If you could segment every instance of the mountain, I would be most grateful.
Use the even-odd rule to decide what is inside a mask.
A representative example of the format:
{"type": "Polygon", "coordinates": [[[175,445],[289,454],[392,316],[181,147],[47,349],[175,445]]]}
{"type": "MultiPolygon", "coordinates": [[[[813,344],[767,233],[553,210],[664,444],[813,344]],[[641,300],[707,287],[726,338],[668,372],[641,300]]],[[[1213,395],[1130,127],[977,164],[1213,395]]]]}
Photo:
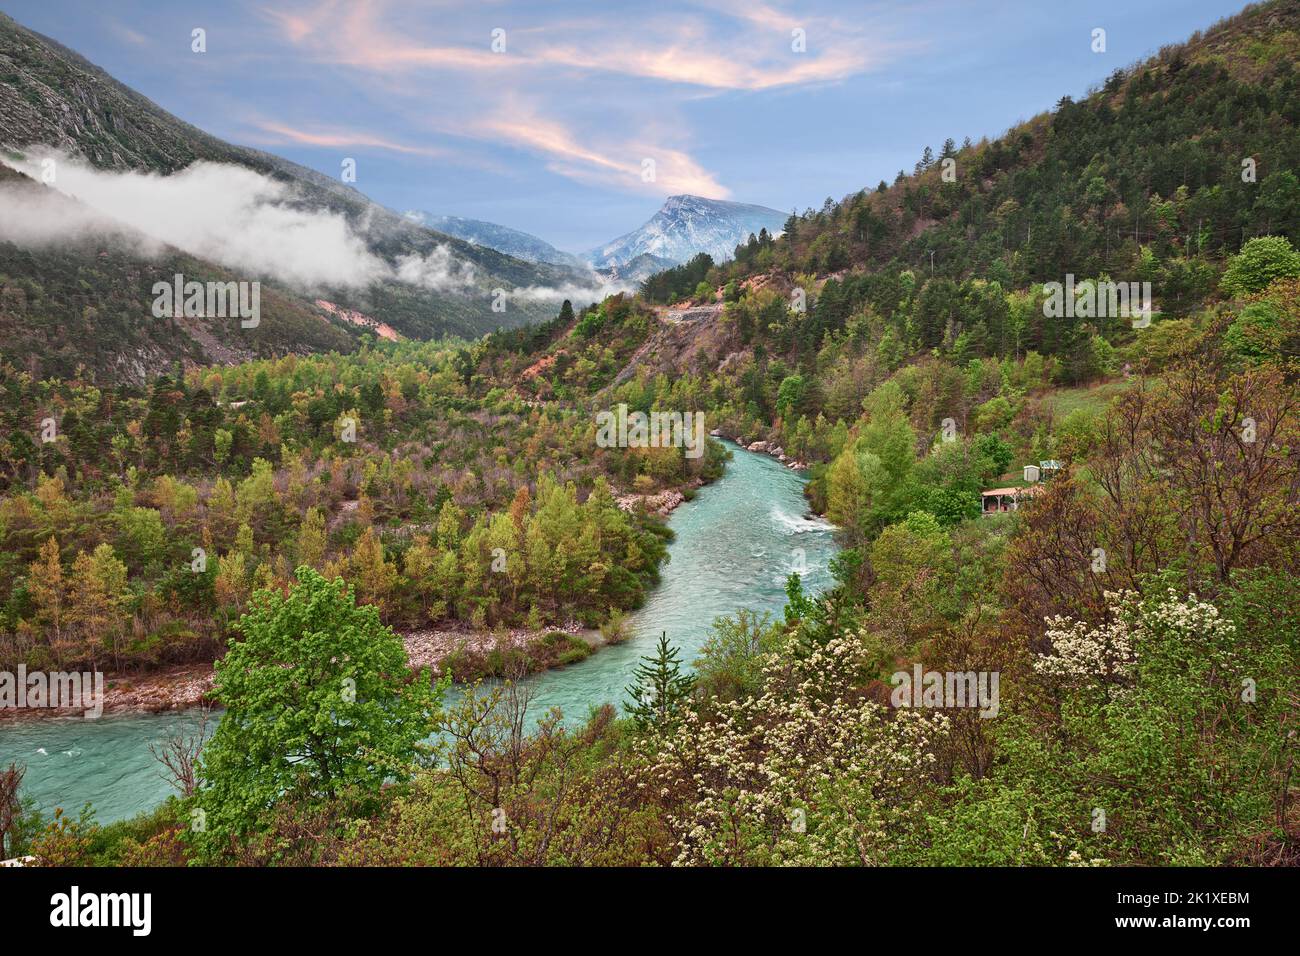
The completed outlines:
{"type": "Polygon", "coordinates": [[[404,212],[405,218],[417,224],[477,245],[485,246],[527,262],[545,263],[584,269],[585,265],[579,257],[556,248],[544,240],[525,232],[493,223],[454,216],[437,215],[417,210],[404,212]]]}
{"type": "MultiPolygon", "coordinates": [[[[413,223],[336,179],[264,152],[227,143],[177,118],[72,51],[0,14],[0,143],[15,166],[36,164],[48,149],[81,158],[91,169],[109,173],[144,173],[172,176],[203,162],[257,174],[259,184],[283,191],[274,208],[342,227],[375,263],[374,281],[339,285],[281,282],[286,296],[296,295],[309,304],[320,297],[345,309],[377,316],[404,336],[426,338],[450,334],[475,336],[487,330],[553,317],[558,305],[536,291],[590,282],[590,272],[565,265],[526,261],[413,223]],[[493,311],[494,289],[525,289],[531,294],[508,299],[506,312],[493,311]]],[[[77,292],[57,287],[68,275],[49,264],[67,249],[20,247],[3,241],[7,284],[25,281],[25,314],[53,314],[57,302],[77,292]],[[55,284],[29,281],[39,271],[55,284]]],[[[137,247],[113,251],[145,260],[137,247]]],[[[281,277],[272,273],[255,277],[274,286],[281,277]]],[[[11,325],[19,317],[0,312],[0,319],[11,325]]],[[[90,345],[74,340],[63,345],[72,349],[90,345]]],[[[112,350],[114,343],[99,341],[95,348],[112,350]]],[[[131,230],[115,227],[107,232],[119,236],[131,230]]],[[[124,356],[131,345],[122,341],[124,356]]]]}
{"type": "MultiPolygon", "coordinates": [[[[1148,59],[1113,71],[1083,97],[1062,96],[1054,109],[1017,124],[995,139],[927,146],[913,170],[791,219],[780,239],[744,245],[729,263],[689,262],[652,276],[641,288],[643,299],[664,307],[690,299],[714,307],[721,291],[729,314],[717,341],[709,341],[697,322],[688,340],[671,327],[662,329],[663,344],[647,343],[640,355],[668,358],[636,373],[676,379],[721,355],[735,368],[747,351],[777,358],[855,409],[862,397],[849,386],[928,355],[965,367],[977,362],[1047,361],[1054,385],[1085,386],[1118,369],[1149,367],[1192,347],[1217,310],[1231,309],[1220,284],[1226,268],[1253,239],[1300,246],[1300,73],[1300,2],[1275,0],[1254,6],[1148,59]],[[1045,284],[1071,282],[1089,286],[1090,280],[1149,283],[1155,316],[1148,335],[1115,308],[1053,316],[1043,300],[1045,284]],[[789,309],[795,293],[804,298],[806,310],[789,309]]],[[[941,400],[914,422],[918,432],[939,427],[941,400]]],[[[1285,351],[1282,332],[1260,352],[1285,351]]],[[[758,425],[749,422],[740,434],[755,434],[758,425]]]]}
{"type": "Polygon", "coordinates": [[[787,217],[784,213],[762,206],[707,199],[690,195],[670,196],[652,218],[639,228],[587,253],[586,259],[597,269],[626,265],[639,256],[648,253],[671,264],[683,263],[701,252],[709,254],[716,262],[732,258],[736,246],[765,228],[772,236],[780,232],[787,217]]]}
{"type": "Polygon", "coordinates": [[[637,287],[649,277],[675,266],[675,261],[646,252],[636,256],[625,263],[608,266],[595,270],[602,276],[614,283],[637,287]]]}

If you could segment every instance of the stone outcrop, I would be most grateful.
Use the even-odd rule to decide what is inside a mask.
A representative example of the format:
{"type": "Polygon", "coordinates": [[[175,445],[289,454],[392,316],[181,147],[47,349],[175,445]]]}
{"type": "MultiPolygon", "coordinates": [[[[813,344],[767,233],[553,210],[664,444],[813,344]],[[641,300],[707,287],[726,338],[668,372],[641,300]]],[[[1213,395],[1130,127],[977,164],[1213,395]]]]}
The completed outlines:
{"type": "Polygon", "coordinates": [[[616,504],[625,511],[630,513],[636,510],[639,504],[644,504],[647,511],[666,517],[677,507],[686,500],[683,493],[675,489],[669,489],[652,495],[632,494],[619,495],[615,497],[616,504]]]}

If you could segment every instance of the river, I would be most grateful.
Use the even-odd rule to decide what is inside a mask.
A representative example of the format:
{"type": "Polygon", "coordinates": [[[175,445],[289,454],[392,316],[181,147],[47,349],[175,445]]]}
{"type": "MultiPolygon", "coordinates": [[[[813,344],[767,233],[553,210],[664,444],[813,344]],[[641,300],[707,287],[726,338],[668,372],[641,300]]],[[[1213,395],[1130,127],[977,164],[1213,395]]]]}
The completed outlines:
{"type": "MultiPolygon", "coordinates": [[[[742,608],[779,615],[784,603],[784,583],[791,570],[801,570],[806,589],[817,591],[830,585],[828,563],[836,550],[832,526],[808,513],[802,489],[805,479],[769,457],[730,446],[735,454],[724,475],[674,511],[668,522],[676,534],[661,582],[641,609],[628,616],[632,637],[621,645],[603,648],[584,662],[530,676],[530,712],[539,715],[556,706],[570,719],[582,720],[593,705],[621,702],[633,668],[664,630],[685,661],[695,660],[715,618],[742,608]]],[[[63,718],[0,723],[0,766],[15,761],[28,767],[22,791],[47,812],[59,805],[74,816],[86,802],[92,803],[97,820],[108,823],[153,808],[171,792],[148,746],[182,722],[194,720],[193,713],[105,717],[98,720],[63,718]]]]}

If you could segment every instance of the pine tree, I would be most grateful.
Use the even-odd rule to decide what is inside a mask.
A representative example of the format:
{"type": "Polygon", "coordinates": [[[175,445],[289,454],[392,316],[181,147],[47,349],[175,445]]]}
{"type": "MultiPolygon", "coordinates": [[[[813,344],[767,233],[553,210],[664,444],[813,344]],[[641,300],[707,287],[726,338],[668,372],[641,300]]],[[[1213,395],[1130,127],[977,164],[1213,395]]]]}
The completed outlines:
{"type": "Polygon", "coordinates": [[[402,576],[406,590],[414,602],[418,622],[421,626],[428,622],[434,594],[434,573],[438,556],[427,535],[416,535],[402,557],[402,576]]]}
{"type": "Polygon", "coordinates": [[[630,699],[625,708],[640,730],[662,730],[676,722],[680,706],[691,694],[695,681],[694,676],[680,672],[682,663],[677,649],[668,644],[665,631],[661,636],[654,654],[640,657],[642,662],[633,671],[634,680],[625,690],[630,699]]]}
{"type": "Polygon", "coordinates": [[[68,603],[65,620],[79,631],[81,640],[76,649],[77,658],[96,662],[99,648],[110,646],[121,663],[117,637],[125,629],[126,617],[123,611],[127,584],[127,570],[108,543],[101,543],[92,554],[80,553],[74,562],[69,582],[68,603]]]}
{"type": "Polygon", "coordinates": [[[787,242],[792,242],[796,236],[798,227],[799,219],[796,211],[792,210],[783,227],[783,232],[787,242]]]}
{"type": "Polygon", "coordinates": [[[359,602],[376,605],[382,615],[388,611],[389,598],[397,584],[398,573],[395,564],[386,560],[383,544],[375,534],[373,528],[367,528],[355,544],[350,563],[350,570],[359,602]]]}
{"type": "Polygon", "coordinates": [[[35,612],[32,625],[41,632],[53,651],[56,660],[61,660],[61,655],[66,649],[64,645],[64,630],[68,590],[61,562],[59,545],[52,535],[40,549],[39,558],[30,564],[27,580],[27,591],[35,612]]]}
{"type": "Polygon", "coordinates": [[[297,541],[297,562],[299,566],[305,565],[315,568],[319,567],[324,557],[327,541],[327,533],[323,515],[317,507],[311,506],[307,511],[300,526],[297,541]]]}

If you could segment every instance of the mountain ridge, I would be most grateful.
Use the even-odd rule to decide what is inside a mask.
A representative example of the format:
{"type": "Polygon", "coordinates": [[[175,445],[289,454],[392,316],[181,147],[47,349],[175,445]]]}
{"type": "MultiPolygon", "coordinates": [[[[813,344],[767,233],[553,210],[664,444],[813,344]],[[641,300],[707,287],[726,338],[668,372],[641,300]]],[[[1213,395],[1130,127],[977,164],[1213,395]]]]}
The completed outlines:
{"type": "Polygon", "coordinates": [[[528,261],[585,269],[586,265],[578,256],[561,250],[537,236],[514,228],[483,220],[447,215],[440,215],[418,210],[409,210],[403,213],[404,218],[430,229],[528,261]]]}
{"type": "MultiPolygon", "coordinates": [[[[255,328],[243,328],[238,321],[153,315],[153,282],[170,280],[177,273],[198,282],[238,280],[230,270],[172,247],[160,246],[151,256],[137,251],[153,240],[105,217],[100,225],[64,242],[29,249],[0,239],[0,357],[37,377],[78,375],[84,369],[90,379],[143,385],[175,364],[228,364],[260,357],[328,351],[352,352],[359,336],[295,292],[274,283],[263,283],[260,295],[260,320],[255,328]]],[[[37,202],[47,214],[76,209],[80,204],[0,162],[0,205],[12,209],[37,202]]]]}

